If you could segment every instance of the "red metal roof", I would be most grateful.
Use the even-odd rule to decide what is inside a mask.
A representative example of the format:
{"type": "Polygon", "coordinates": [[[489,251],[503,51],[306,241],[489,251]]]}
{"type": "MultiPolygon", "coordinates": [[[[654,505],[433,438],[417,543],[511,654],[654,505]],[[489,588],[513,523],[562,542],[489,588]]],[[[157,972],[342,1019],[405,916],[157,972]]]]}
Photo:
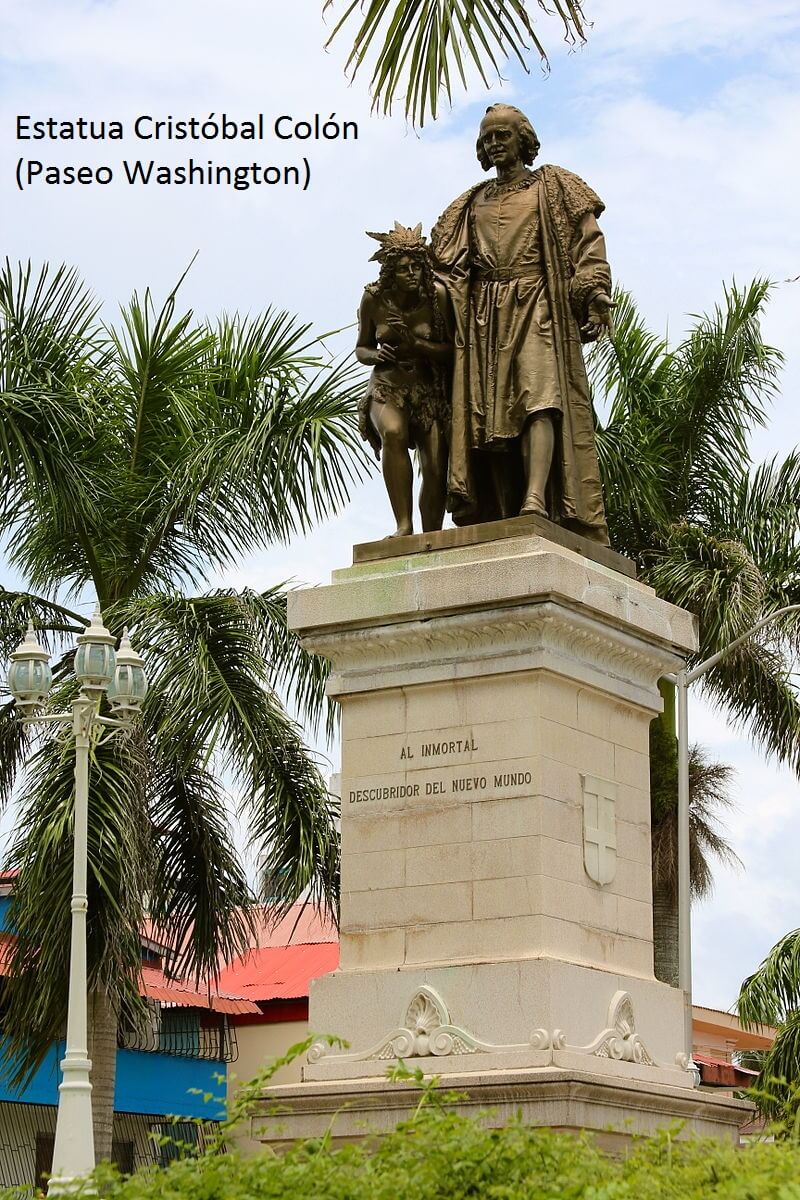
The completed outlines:
{"type": "Polygon", "coordinates": [[[260,1011],[257,1004],[240,996],[231,995],[225,989],[200,991],[186,980],[170,978],[157,968],[143,965],[141,973],[141,993],[150,999],[186,1007],[202,1008],[221,1013],[233,1014],[256,1013],[260,1011]]]}
{"type": "MultiPolygon", "coordinates": [[[[256,927],[252,945],[256,947],[281,947],[292,944],[338,943],[338,932],[330,919],[311,906],[298,903],[290,908],[287,914],[277,924],[273,924],[272,912],[268,906],[260,906],[253,915],[256,927]]],[[[156,948],[166,949],[170,944],[169,938],[147,917],[142,926],[142,940],[156,948]]],[[[227,965],[221,960],[220,967],[227,965]]]]}
{"type": "Polygon", "coordinates": [[[310,981],[335,969],[339,960],[339,945],[335,940],[308,944],[276,945],[254,949],[221,971],[219,984],[221,988],[246,996],[251,1000],[264,1001],[279,999],[296,999],[308,996],[310,981]]]}
{"type": "Polygon", "coordinates": [[[259,929],[256,945],[260,947],[283,947],[297,944],[338,943],[338,933],[334,924],[310,905],[295,904],[277,925],[272,926],[269,907],[263,907],[258,914],[259,929]]]}
{"type": "Polygon", "coordinates": [[[750,1087],[758,1076],[759,1072],[738,1066],[725,1060],[717,1059],[693,1052],[693,1058],[700,1069],[701,1081],[704,1085],[740,1089],[750,1087]]]}
{"type": "MultiPolygon", "coordinates": [[[[200,992],[190,981],[168,977],[159,969],[144,965],[141,971],[140,994],[154,1000],[186,1007],[200,1008],[221,1013],[240,1015],[248,1013],[260,1013],[260,1008],[253,1000],[231,994],[227,990],[214,988],[200,992]]],[[[13,936],[0,934],[0,977],[9,974],[9,957],[13,936]]]]}
{"type": "Polygon", "coordinates": [[[0,932],[0,976],[5,976],[9,974],[9,961],[11,949],[14,941],[14,937],[6,932],[0,932]]]}

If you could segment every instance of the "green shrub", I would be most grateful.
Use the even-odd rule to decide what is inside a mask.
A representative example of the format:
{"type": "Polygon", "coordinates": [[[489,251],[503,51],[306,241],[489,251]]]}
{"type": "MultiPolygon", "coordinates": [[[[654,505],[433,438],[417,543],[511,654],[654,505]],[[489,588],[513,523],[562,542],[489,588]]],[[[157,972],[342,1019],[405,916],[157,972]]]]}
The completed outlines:
{"type": "MultiPolygon", "coordinates": [[[[265,1085],[279,1067],[307,1050],[312,1038],[292,1048],[241,1090],[218,1141],[205,1153],[122,1179],[108,1166],[99,1167],[87,1191],[106,1200],[800,1200],[800,1143],[795,1126],[783,1126],[776,1141],[759,1140],[743,1148],[712,1139],[677,1139],[678,1129],[666,1130],[653,1137],[632,1140],[625,1156],[613,1157],[603,1153],[589,1136],[578,1137],[527,1127],[515,1120],[496,1130],[453,1111],[451,1101],[458,1096],[400,1065],[388,1073],[401,1085],[409,1082],[422,1087],[420,1102],[411,1117],[390,1134],[366,1136],[357,1144],[334,1146],[330,1129],[325,1137],[299,1142],[283,1154],[267,1150],[250,1158],[222,1151],[225,1135],[251,1113],[265,1085]]],[[[19,1191],[0,1191],[0,1200],[17,1200],[19,1191]]]]}
{"type": "Polygon", "coordinates": [[[108,1175],[97,1178],[98,1192],[114,1200],[363,1200],[642,1200],[800,1200],[800,1148],[794,1141],[760,1142],[741,1149],[712,1140],[675,1141],[674,1132],[635,1143],[626,1159],[606,1157],[586,1139],[524,1127],[517,1122],[495,1130],[430,1104],[390,1135],[336,1149],[327,1138],[301,1143],[281,1156],[268,1152],[247,1159],[234,1154],[215,1154],[177,1162],[165,1169],[120,1180],[108,1175]]]}

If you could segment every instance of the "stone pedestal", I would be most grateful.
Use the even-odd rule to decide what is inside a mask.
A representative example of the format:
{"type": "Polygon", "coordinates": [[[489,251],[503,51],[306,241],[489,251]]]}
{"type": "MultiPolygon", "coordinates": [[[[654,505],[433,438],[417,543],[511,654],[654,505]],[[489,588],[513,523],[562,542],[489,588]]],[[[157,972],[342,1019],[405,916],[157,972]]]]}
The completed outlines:
{"type": "MultiPolygon", "coordinates": [[[[635,580],[628,560],[533,518],[506,522],[489,541],[485,525],[357,549],[355,566],[335,573],[331,586],[291,594],[290,621],[308,646],[333,663],[329,690],[342,707],[342,887],[340,968],[311,985],[310,1027],[348,1040],[347,1052],[314,1045],[299,1087],[271,1090],[323,1119],[328,1097],[375,1096],[391,1086],[378,1078],[398,1057],[448,1079],[480,1079],[479,1090],[513,1078],[535,1123],[558,1095],[566,1128],[606,1105],[567,1103],[582,1078],[596,1100],[604,1086],[636,1107],[636,1095],[685,1097],[677,1107],[688,1116],[697,1098],[683,1059],[683,996],[653,977],[648,725],[662,705],[656,682],[696,645],[693,619],[635,580]]],[[[736,1102],[719,1128],[738,1121],[736,1102]]]]}
{"type": "MultiPolygon", "coordinates": [[[[461,1097],[454,1109],[491,1127],[498,1127],[519,1116],[528,1125],[572,1133],[589,1131],[602,1149],[619,1153],[633,1137],[652,1134],[664,1127],[680,1128],[679,1137],[691,1135],[719,1137],[737,1143],[739,1127],[752,1116],[753,1106],[726,1096],[638,1081],[617,1079],[591,1071],[542,1068],[535,1070],[501,1070],[447,1075],[446,1089],[457,1091],[461,1097]]],[[[251,1137],[279,1150],[299,1138],[331,1137],[334,1144],[358,1140],[369,1134],[387,1132],[411,1116],[422,1095],[418,1087],[373,1077],[359,1080],[275,1086],[267,1091],[262,1111],[251,1119],[251,1137]]]]}

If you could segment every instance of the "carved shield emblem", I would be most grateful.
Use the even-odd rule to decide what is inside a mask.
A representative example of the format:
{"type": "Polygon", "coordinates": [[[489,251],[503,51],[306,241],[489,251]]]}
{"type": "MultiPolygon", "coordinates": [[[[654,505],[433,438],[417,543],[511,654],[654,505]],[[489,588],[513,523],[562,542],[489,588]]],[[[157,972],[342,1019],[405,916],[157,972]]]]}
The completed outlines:
{"type": "Polygon", "coordinates": [[[603,885],[610,883],[615,876],[617,856],[616,847],[616,809],[617,787],[615,783],[588,776],[582,776],[583,798],[583,822],[584,866],[589,877],[597,883],[603,885]]]}

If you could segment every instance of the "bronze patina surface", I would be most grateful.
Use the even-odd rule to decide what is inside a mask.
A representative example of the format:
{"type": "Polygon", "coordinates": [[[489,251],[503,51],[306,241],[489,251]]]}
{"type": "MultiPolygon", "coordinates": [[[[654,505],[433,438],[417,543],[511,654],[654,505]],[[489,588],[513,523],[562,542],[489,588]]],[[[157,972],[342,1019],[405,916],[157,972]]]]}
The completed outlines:
{"type": "Polygon", "coordinates": [[[494,166],[497,178],[470,188],[447,208],[433,229],[431,244],[436,268],[452,302],[456,329],[452,379],[452,410],[449,434],[448,506],[458,526],[524,514],[536,515],[578,528],[589,538],[607,545],[608,538],[594,435],[592,407],[581,345],[601,337],[611,326],[611,275],[597,218],[605,206],[579,176],[554,165],[531,170],[540,143],[528,119],[515,107],[497,104],[488,108],[477,139],[477,155],[485,171],[494,166]]]}
{"type": "Polygon", "coordinates": [[[382,472],[396,523],[395,537],[412,533],[413,477],[410,450],[417,448],[422,478],[419,506],[423,530],[440,530],[445,512],[450,374],[453,328],[446,288],[434,278],[429,252],[419,225],[412,229],[395,222],[392,232],[368,235],[381,243],[373,258],[380,263],[379,279],[365,288],[359,311],[359,330],[356,355],[360,363],[374,367],[359,409],[359,428],[382,464],[382,472]]]}

